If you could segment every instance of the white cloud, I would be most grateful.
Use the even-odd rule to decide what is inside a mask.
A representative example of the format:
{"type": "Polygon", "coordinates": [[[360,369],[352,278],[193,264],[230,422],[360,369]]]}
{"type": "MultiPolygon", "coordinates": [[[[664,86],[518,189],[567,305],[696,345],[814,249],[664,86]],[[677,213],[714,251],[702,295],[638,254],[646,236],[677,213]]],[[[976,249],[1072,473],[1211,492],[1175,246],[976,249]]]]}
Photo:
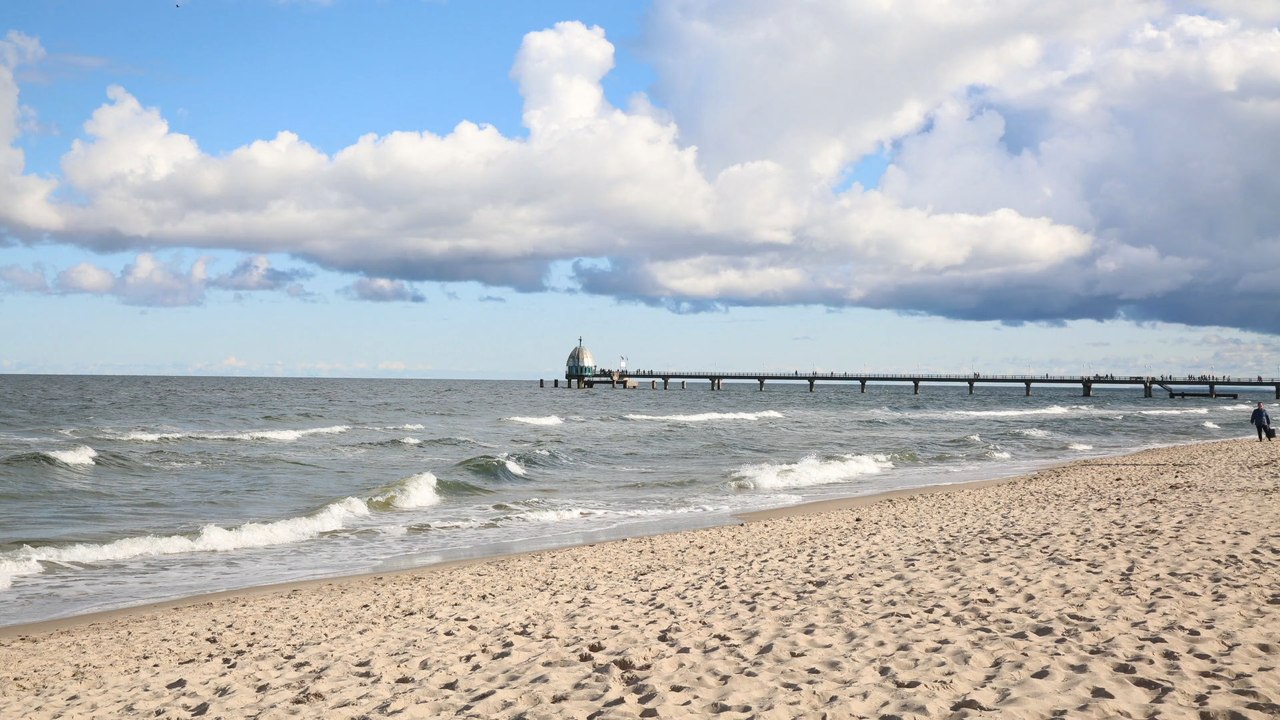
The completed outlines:
{"type": "Polygon", "coordinates": [[[380,278],[360,278],[348,288],[348,292],[357,299],[378,302],[425,302],[425,297],[403,281],[380,278]]]}
{"type": "Polygon", "coordinates": [[[56,280],[56,285],[62,292],[81,292],[93,294],[105,294],[111,292],[115,285],[115,276],[110,272],[85,261],[59,273],[56,280]]]}
{"type": "MultiPolygon", "coordinates": [[[[656,67],[655,104],[640,96],[624,109],[609,104],[600,85],[615,60],[603,30],[571,22],[526,35],[511,73],[523,97],[527,138],[507,137],[489,125],[463,121],[445,135],[412,131],[366,136],[330,155],[288,131],[215,157],[167,125],[162,112],[115,86],[64,159],[62,178],[83,204],[49,204],[53,180],[31,178],[13,160],[14,120],[0,139],[0,185],[22,202],[0,202],[0,226],[23,238],[38,230],[97,249],[223,248],[254,255],[226,276],[207,278],[200,262],[187,271],[159,264],[146,253],[105,291],[146,304],[198,303],[207,289],[296,289],[261,256],[277,252],[361,276],[348,290],[357,299],[421,300],[410,282],[467,280],[531,291],[547,286],[550,268],[571,263],[584,290],[688,310],[739,304],[861,305],[1012,322],[1126,316],[1280,331],[1279,291],[1265,280],[1280,271],[1280,257],[1266,251],[1280,236],[1280,142],[1280,40],[1275,16],[1230,0],[1046,3],[1036,0],[771,3],[763,0],[659,0],[640,46],[656,67]],[[832,190],[858,158],[885,151],[892,161],[878,189],[832,190]]],[[[13,64],[39,60],[30,40],[11,36],[0,75],[0,116],[17,117],[13,64]]],[[[60,289],[102,287],[102,278],[83,268],[58,275],[60,289]]]]}
{"type": "Polygon", "coordinates": [[[45,54],[42,46],[36,39],[16,31],[10,31],[0,41],[0,240],[6,232],[17,235],[34,230],[58,229],[62,226],[61,218],[50,202],[50,195],[58,184],[53,180],[24,174],[25,156],[22,150],[14,146],[22,127],[30,125],[32,111],[20,105],[18,85],[13,71],[22,65],[38,62],[45,54]]]}
{"type": "Polygon", "coordinates": [[[38,266],[31,270],[15,265],[0,266],[0,284],[6,285],[17,290],[36,293],[46,293],[50,291],[43,268],[38,266]]]}

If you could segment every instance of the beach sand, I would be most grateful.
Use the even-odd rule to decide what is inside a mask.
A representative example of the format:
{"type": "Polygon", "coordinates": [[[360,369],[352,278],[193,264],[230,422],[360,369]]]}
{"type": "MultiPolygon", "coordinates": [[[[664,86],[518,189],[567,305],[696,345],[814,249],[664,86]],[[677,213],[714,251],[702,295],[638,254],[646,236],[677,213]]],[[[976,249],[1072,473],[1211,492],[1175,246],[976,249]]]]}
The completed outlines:
{"type": "Polygon", "coordinates": [[[1261,718],[1280,714],[1280,444],[1233,440],[1085,461],[1004,482],[785,511],[734,526],[677,533],[452,566],[238,593],[57,624],[9,629],[0,634],[0,717],[462,717],[503,718],[1084,717],[1261,718]]]}

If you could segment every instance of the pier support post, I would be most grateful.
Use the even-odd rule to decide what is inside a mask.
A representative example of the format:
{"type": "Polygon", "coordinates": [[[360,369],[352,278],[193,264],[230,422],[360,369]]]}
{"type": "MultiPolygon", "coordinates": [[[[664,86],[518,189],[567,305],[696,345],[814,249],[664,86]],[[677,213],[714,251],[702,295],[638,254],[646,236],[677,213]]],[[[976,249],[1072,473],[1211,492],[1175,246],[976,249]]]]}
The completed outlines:
{"type": "Polygon", "coordinates": [[[968,394],[973,395],[974,393],[975,381],[968,381],[968,394]]]}
{"type": "Polygon", "coordinates": [[[1031,389],[1032,383],[1029,381],[1024,381],[1025,389],[1025,396],[1030,397],[1032,393],[1031,394],[1031,389]]]}
{"type": "Polygon", "coordinates": [[[682,380],[680,386],[682,390],[686,389],[687,381],[682,380]]]}
{"type": "Polygon", "coordinates": [[[662,378],[663,385],[663,389],[666,390],[669,388],[669,384],[670,378],[666,377],[662,378]]]}
{"type": "Polygon", "coordinates": [[[913,380],[913,394],[917,395],[919,394],[920,382],[919,380],[913,380]]]}
{"type": "MultiPolygon", "coordinates": [[[[866,390],[867,381],[863,379],[860,379],[860,392],[865,394],[866,390]]],[[[1280,385],[1277,388],[1278,397],[1280,397],[1280,385]]]]}
{"type": "Polygon", "coordinates": [[[814,391],[816,380],[811,378],[812,379],[808,379],[809,391],[810,393],[814,392],[814,391]]]}
{"type": "Polygon", "coordinates": [[[541,388],[545,388],[545,379],[540,379],[539,382],[539,387],[541,388]]]}
{"type": "MultiPolygon", "coordinates": [[[[1151,382],[1144,382],[1143,389],[1144,387],[1144,398],[1153,398],[1153,390],[1151,382]]],[[[1210,395],[1213,396],[1213,389],[1211,385],[1210,390],[1210,395]]]]}
{"type": "MultiPolygon", "coordinates": [[[[657,380],[651,380],[651,389],[652,389],[656,390],[657,384],[657,380]]],[[[665,390],[665,385],[664,388],[665,390]]]]}
{"type": "Polygon", "coordinates": [[[1209,383],[1209,394],[1210,398],[1217,398],[1216,387],[1216,383],[1209,383]]]}
{"type": "Polygon", "coordinates": [[[765,380],[764,378],[757,378],[757,379],[759,386],[759,391],[763,391],[764,390],[765,380]]]}
{"type": "Polygon", "coordinates": [[[1280,384],[1279,384],[1275,386],[1275,399],[1280,400],[1280,384]]]}
{"type": "Polygon", "coordinates": [[[1083,392],[1083,397],[1092,397],[1092,389],[1093,385],[1091,381],[1086,380],[1082,382],[1083,392]]]}
{"type": "Polygon", "coordinates": [[[553,387],[558,388],[559,388],[559,380],[554,378],[553,383],[553,387]]]}

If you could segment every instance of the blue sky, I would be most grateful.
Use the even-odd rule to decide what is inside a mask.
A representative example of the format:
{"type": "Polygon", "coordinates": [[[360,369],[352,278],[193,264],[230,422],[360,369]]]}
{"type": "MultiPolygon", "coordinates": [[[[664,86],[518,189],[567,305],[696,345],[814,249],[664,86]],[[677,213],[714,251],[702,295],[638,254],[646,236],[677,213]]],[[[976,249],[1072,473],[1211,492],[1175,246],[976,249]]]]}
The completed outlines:
{"type": "Polygon", "coordinates": [[[15,4],[0,19],[0,372],[554,378],[579,334],[604,362],[626,354],[634,367],[750,369],[1280,374],[1280,139],[1280,11],[1226,0],[1125,5],[1092,0],[1059,9],[1028,0],[971,5],[904,0],[889,14],[878,3],[679,0],[644,2],[295,2],[190,0],[171,3],[48,2],[15,4]]]}

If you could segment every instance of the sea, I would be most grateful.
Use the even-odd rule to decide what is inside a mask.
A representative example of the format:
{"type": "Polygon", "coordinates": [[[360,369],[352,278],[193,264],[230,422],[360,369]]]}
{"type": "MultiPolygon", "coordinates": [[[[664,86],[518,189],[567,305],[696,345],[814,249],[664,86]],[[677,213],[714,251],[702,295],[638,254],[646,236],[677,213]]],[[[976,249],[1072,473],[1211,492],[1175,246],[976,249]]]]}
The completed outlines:
{"type": "Polygon", "coordinates": [[[713,392],[708,382],[689,382],[685,389],[565,389],[521,381],[0,375],[0,627],[280,582],[397,570],[446,562],[739,522],[735,514],[833,498],[1015,475],[1053,464],[1159,446],[1251,435],[1250,409],[1270,392],[1230,399],[1143,397],[1140,388],[1099,389],[1084,398],[1080,387],[1004,386],[924,385],[917,396],[909,384],[818,384],[814,393],[803,383],[730,383],[713,392]]]}

